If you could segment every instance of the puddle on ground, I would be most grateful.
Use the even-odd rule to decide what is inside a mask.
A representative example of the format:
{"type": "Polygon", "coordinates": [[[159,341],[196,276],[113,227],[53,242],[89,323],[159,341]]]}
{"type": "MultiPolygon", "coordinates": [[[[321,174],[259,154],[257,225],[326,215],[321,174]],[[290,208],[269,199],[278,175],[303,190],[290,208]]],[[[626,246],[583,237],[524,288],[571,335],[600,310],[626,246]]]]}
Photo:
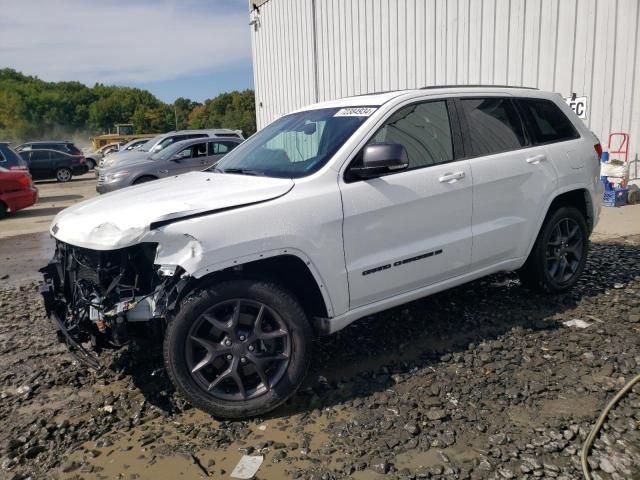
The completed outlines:
{"type": "Polygon", "coordinates": [[[447,463],[440,454],[446,455],[450,462],[458,464],[472,463],[474,459],[479,458],[479,453],[473,449],[472,445],[456,445],[442,449],[430,449],[426,451],[421,451],[415,450],[400,454],[395,459],[395,465],[396,469],[400,470],[404,468],[408,468],[412,471],[417,471],[430,468],[436,466],[443,466],[447,463]]]}
{"type": "MultiPolygon", "coordinates": [[[[332,444],[324,430],[330,423],[337,420],[336,415],[317,417],[313,423],[306,423],[299,414],[287,419],[272,419],[259,423],[247,423],[249,433],[244,440],[234,442],[223,448],[200,448],[192,455],[188,453],[187,444],[198,445],[198,440],[183,434],[166,423],[151,421],[134,430],[106,435],[102,439],[108,438],[113,444],[107,447],[96,448],[97,441],[84,442],[64,461],[90,464],[96,470],[92,472],[77,470],[62,474],[61,478],[128,478],[136,473],[141,478],[167,479],[186,478],[230,478],[230,474],[245,453],[238,450],[243,447],[256,447],[252,455],[264,454],[264,461],[256,477],[266,479],[289,479],[291,470],[310,467],[317,463],[317,457],[322,449],[332,444]],[[270,446],[263,452],[256,451],[258,446],[269,441],[286,445],[286,458],[276,463],[272,461],[277,450],[270,446]],[[303,451],[305,434],[310,434],[308,454],[303,451]],[[150,443],[146,441],[151,433],[157,438],[150,443]],[[293,443],[299,444],[295,450],[288,447],[293,443]]],[[[189,425],[202,430],[208,428],[217,429],[221,424],[200,410],[192,410],[179,416],[172,422],[174,426],[189,425]]]]}
{"type": "MultiPolygon", "coordinates": [[[[393,462],[396,470],[400,471],[406,467],[412,472],[417,473],[427,471],[434,467],[445,467],[450,463],[461,465],[473,463],[474,460],[480,456],[478,452],[474,450],[472,445],[456,445],[442,449],[430,449],[426,451],[421,451],[415,450],[399,454],[395,458],[393,462]],[[449,462],[444,460],[441,453],[448,458],[449,462]]],[[[378,474],[368,469],[354,472],[349,478],[355,480],[381,480],[388,477],[385,475],[378,474]]]]}
{"type": "Polygon", "coordinates": [[[535,408],[524,406],[516,406],[508,409],[507,415],[516,425],[533,426],[541,424],[542,420],[554,418],[565,418],[570,417],[575,421],[579,421],[583,419],[592,419],[597,413],[601,407],[600,401],[592,396],[580,396],[562,397],[555,399],[548,399],[543,401],[535,408]]]}

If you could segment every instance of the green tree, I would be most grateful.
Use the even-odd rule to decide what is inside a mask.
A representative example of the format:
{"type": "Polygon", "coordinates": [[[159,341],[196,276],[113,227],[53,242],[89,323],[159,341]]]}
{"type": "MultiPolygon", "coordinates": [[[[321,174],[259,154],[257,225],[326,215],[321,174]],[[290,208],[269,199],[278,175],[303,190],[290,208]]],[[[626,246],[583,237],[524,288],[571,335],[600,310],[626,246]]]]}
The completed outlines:
{"type": "Polygon", "coordinates": [[[36,77],[24,75],[12,69],[0,69],[0,139],[18,142],[79,134],[84,139],[94,134],[106,133],[118,123],[133,123],[138,133],[164,132],[175,129],[175,116],[178,116],[178,128],[224,128],[241,129],[246,136],[253,134],[256,128],[254,91],[250,90],[226,92],[206,101],[202,104],[183,97],[178,98],[173,104],[166,104],[144,89],[99,84],[89,87],[78,82],[46,82],[36,77]]]}

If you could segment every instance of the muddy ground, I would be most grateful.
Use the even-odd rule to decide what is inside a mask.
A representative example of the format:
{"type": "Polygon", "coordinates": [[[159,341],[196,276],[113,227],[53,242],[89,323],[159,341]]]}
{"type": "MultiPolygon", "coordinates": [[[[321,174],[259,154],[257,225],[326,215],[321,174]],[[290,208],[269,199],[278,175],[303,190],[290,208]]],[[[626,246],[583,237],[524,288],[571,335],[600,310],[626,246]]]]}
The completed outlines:
{"type": "MultiPolygon", "coordinates": [[[[0,478],[117,478],[132,479],[227,478],[243,454],[265,456],[257,479],[492,478],[582,478],[578,456],[585,437],[609,398],[640,370],[640,235],[616,241],[593,243],[589,263],[581,281],[570,293],[547,297],[522,288],[515,275],[496,275],[360,321],[334,336],[318,339],[308,382],[292,400],[269,416],[248,421],[220,422],[190,407],[174,392],[164,372],[158,350],[145,343],[103,357],[109,367],[98,374],[78,365],[57,342],[42,311],[35,282],[0,286],[0,478]],[[590,324],[587,328],[566,327],[562,322],[578,318],[590,324]]],[[[640,479],[640,386],[636,386],[611,413],[589,459],[596,479],[640,479]]]]}

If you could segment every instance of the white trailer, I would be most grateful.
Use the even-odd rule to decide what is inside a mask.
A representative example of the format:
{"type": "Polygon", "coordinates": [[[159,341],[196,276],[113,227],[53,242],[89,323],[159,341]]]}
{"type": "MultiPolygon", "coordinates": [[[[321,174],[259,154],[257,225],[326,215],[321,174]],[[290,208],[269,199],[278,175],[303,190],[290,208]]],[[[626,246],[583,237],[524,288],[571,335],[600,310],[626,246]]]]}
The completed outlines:
{"type": "Polygon", "coordinates": [[[599,136],[605,148],[609,131],[624,131],[631,135],[630,159],[637,158],[640,142],[640,51],[638,33],[640,2],[635,0],[255,0],[249,2],[258,129],[282,115],[310,103],[364,93],[445,84],[496,84],[533,87],[559,92],[565,97],[576,95],[575,107],[591,130],[599,136]]]}

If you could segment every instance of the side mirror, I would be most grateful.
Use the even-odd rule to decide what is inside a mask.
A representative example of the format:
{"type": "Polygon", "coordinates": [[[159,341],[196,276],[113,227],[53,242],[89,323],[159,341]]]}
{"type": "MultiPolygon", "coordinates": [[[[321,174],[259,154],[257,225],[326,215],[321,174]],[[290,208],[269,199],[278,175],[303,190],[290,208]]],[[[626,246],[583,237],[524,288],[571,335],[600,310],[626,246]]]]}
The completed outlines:
{"type": "Polygon", "coordinates": [[[362,156],[362,164],[349,170],[350,174],[354,177],[360,179],[366,179],[373,178],[388,173],[406,169],[409,164],[408,156],[404,146],[397,144],[373,144],[365,147],[362,156]]]}

